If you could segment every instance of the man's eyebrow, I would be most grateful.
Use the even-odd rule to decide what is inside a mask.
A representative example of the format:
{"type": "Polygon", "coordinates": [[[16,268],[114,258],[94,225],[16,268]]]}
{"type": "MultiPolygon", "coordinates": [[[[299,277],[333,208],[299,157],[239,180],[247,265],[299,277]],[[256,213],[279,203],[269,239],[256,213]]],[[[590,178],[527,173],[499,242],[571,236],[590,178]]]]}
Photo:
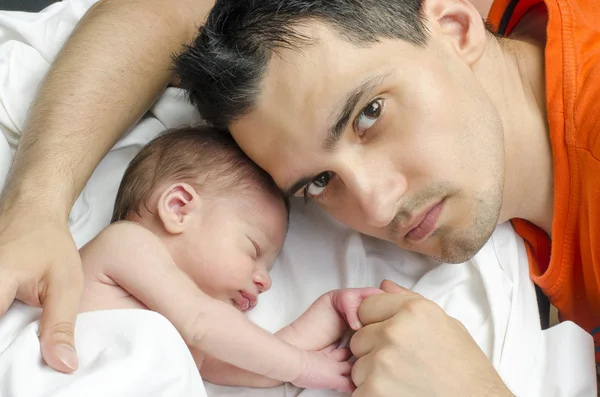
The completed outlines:
{"type": "Polygon", "coordinates": [[[365,80],[361,84],[350,91],[342,102],[343,104],[336,113],[333,119],[334,123],[329,128],[323,145],[326,151],[334,149],[342,134],[346,128],[351,116],[354,112],[356,107],[361,101],[363,97],[372,91],[376,85],[380,84],[385,78],[391,74],[391,71],[388,72],[372,76],[365,80]]]}

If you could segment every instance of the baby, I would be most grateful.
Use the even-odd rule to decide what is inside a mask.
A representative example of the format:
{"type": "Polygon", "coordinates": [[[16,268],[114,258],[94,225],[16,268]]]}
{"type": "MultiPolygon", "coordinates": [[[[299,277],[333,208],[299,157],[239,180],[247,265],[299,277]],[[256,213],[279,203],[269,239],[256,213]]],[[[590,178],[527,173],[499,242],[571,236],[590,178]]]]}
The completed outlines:
{"type": "Polygon", "coordinates": [[[81,249],[86,286],[80,308],[81,312],[107,309],[136,308],[153,310],[165,316],[177,329],[189,347],[204,380],[223,385],[255,387],[271,387],[288,381],[300,387],[331,389],[350,392],[355,388],[349,378],[351,368],[348,350],[333,345],[349,327],[355,330],[361,326],[357,313],[362,299],[382,291],[372,288],[335,290],[323,295],[297,320],[274,335],[251,323],[243,314],[257,305],[259,294],[271,287],[269,271],[281,248],[288,228],[289,206],[270,177],[246,157],[227,134],[208,127],[195,127],[170,131],[151,141],[133,160],[126,171],[118,192],[111,225],[81,249]]]}

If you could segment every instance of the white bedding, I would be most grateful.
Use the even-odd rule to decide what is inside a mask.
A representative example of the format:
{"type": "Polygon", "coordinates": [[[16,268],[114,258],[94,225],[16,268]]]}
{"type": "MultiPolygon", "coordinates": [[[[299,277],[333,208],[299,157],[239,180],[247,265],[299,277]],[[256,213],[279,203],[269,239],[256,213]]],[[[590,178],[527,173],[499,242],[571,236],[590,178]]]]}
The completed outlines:
{"type": "MultiPolygon", "coordinates": [[[[293,202],[291,228],[283,251],[272,272],[274,288],[262,296],[261,303],[250,315],[251,319],[264,328],[275,331],[295,318],[317,297],[327,290],[343,287],[377,285],[384,278],[389,278],[434,300],[450,314],[463,322],[515,394],[520,397],[578,396],[587,397],[596,395],[592,338],[572,323],[564,323],[545,331],[540,328],[535,292],[527,271],[527,260],[523,244],[508,224],[499,226],[490,241],[472,261],[463,264],[438,266],[433,262],[380,241],[364,237],[336,223],[313,205],[293,202]]],[[[198,396],[222,397],[245,396],[279,397],[300,395],[304,397],[337,396],[333,392],[303,391],[289,386],[267,390],[233,389],[206,384],[206,392],[183,341],[166,319],[153,312],[124,310],[87,313],[79,316],[76,333],[81,368],[73,376],[56,373],[42,364],[37,335],[39,310],[16,303],[0,321],[0,396],[198,396]]],[[[66,37],[93,1],[73,0],[55,4],[39,14],[0,12],[0,130],[0,183],[4,179],[37,86],[66,37]]],[[[70,222],[77,244],[81,246],[107,224],[120,178],[127,164],[143,144],[166,128],[199,121],[198,115],[183,99],[180,90],[169,88],[146,116],[113,149],[98,168],[72,210],[70,222]]]]}

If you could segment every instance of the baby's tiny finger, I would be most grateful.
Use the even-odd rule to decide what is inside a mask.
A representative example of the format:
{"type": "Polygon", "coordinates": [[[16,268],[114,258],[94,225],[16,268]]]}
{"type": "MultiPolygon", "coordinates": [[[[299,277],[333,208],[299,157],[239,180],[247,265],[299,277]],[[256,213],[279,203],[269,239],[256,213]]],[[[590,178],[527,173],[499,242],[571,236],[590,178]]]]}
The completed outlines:
{"type": "Polygon", "coordinates": [[[349,348],[346,347],[337,349],[331,353],[331,357],[335,360],[340,362],[347,361],[352,355],[352,354],[349,348]]]}
{"type": "Polygon", "coordinates": [[[321,352],[322,352],[329,355],[330,354],[333,352],[335,352],[338,347],[338,343],[337,342],[328,346],[321,350],[321,352]]]}
{"type": "Polygon", "coordinates": [[[353,364],[347,361],[344,361],[339,363],[339,373],[345,376],[350,376],[352,371],[353,365],[353,364]]]}
{"type": "Polygon", "coordinates": [[[338,389],[337,387],[337,391],[350,394],[354,392],[356,389],[356,387],[350,378],[345,378],[341,380],[338,389]]]}

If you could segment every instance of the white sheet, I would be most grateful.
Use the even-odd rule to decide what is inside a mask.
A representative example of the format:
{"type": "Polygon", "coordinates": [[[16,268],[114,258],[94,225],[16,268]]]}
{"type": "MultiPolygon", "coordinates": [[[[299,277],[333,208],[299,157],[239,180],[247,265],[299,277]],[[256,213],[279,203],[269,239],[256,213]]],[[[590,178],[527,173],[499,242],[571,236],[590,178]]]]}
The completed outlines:
{"type": "MultiPolygon", "coordinates": [[[[527,261],[522,242],[508,225],[501,225],[481,252],[469,263],[438,266],[433,262],[380,241],[364,237],[334,222],[313,205],[293,202],[291,229],[282,254],[272,273],[274,284],[272,290],[262,296],[260,305],[250,315],[251,319],[268,330],[275,331],[296,317],[320,294],[333,288],[376,285],[384,278],[389,278],[413,289],[434,300],[450,314],[463,322],[517,396],[596,396],[592,339],[573,323],[564,323],[545,331],[540,330],[535,293],[527,272],[527,261]]],[[[183,342],[171,325],[160,315],[145,311],[107,311],[83,314],[78,318],[76,333],[81,368],[73,375],[59,374],[48,369],[41,361],[36,333],[39,310],[16,303],[0,321],[0,396],[205,396],[203,385],[183,342]]],[[[63,42],[93,0],[72,0],[55,4],[40,14],[0,12],[0,154],[0,182],[3,182],[22,129],[26,113],[39,83],[63,42]]],[[[73,208],[70,219],[71,229],[80,247],[107,224],[120,178],[127,164],[143,144],[165,128],[199,121],[198,115],[182,98],[180,90],[169,88],[143,120],[120,141],[101,164],[73,208]]],[[[289,386],[267,390],[233,389],[206,384],[209,397],[251,396],[276,397],[300,395],[304,397],[335,396],[333,392],[303,391],[289,386]]]]}

